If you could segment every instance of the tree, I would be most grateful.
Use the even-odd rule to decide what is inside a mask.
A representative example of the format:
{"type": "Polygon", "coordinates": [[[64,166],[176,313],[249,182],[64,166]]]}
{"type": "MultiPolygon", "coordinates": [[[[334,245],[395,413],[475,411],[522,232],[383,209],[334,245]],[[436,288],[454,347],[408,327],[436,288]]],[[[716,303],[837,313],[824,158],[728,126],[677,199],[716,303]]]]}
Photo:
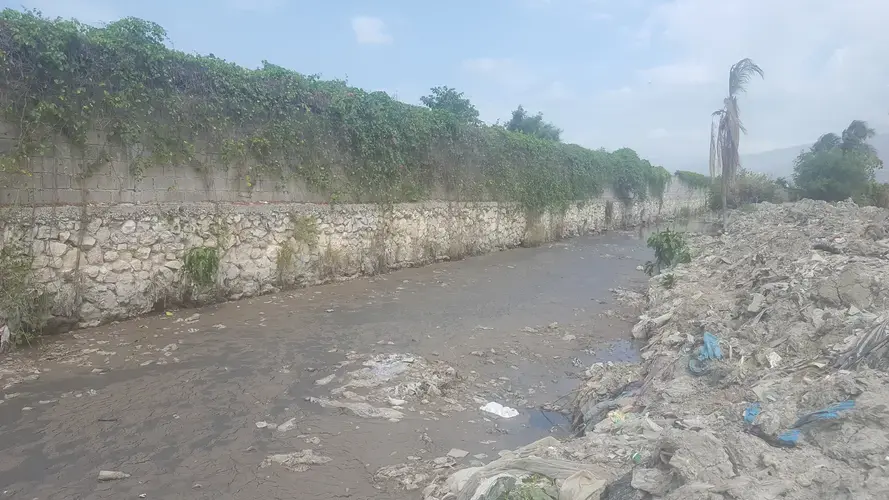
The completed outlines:
{"type": "Polygon", "coordinates": [[[431,88],[431,94],[420,98],[421,102],[430,109],[447,111],[457,117],[464,122],[478,123],[479,113],[470,100],[464,97],[464,93],[460,92],[453,88],[442,86],[431,88]]]}
{"type": "Polygon", "coordinates": [[[741,121],[738,103],[738,96],[746,91],[746,87],[754,75],[764,76],[763,70],[749,58],[745,58],[731,66],[729,76],[729,94],[724,100],[722,108],[713,113],[711,125],[710,166],[711,179],[717,174],[717,170],[721,170],[722,190],[723,222],[725,223],[727,198],[728,192],[740,167],[739,148],[741,132],[746,133],[746,129],[741,121]]]}
{"type": "Polygon", "coordinates": [[[543,114],[539,112],[535,115],[529,116],[523,106],[519,105],[517,109],[512,112],[511,118],[506,125],[507,130],[533,135],[543,139],[559,141],[562,130],[551,123],[543,121],[543,114]]]}
{"type": "Polygon", "coordinates": [[[866,192],[874,178],[872,170],[868,170],[866,158],[859,153],[844,153],[839,147],[826,151],[814,152],[810,151],[801,153],[795,162],[794,171],[794,182],[804,197],[829,201],[839,201],[858,196],[866,192]]]}
{"type": "Polygon", "coordinates": [[[876,133],[865,121],[853,120],[847,128],[839,135],[832,133],[822,135],[807,151],[803,151],[795,160],[794,171],[794,182],[804,197],[829,201],[838,201],[850,198],[870,197],[876,170],[882,167],[882,163],[874,147],[867,142],[876,133]]]}

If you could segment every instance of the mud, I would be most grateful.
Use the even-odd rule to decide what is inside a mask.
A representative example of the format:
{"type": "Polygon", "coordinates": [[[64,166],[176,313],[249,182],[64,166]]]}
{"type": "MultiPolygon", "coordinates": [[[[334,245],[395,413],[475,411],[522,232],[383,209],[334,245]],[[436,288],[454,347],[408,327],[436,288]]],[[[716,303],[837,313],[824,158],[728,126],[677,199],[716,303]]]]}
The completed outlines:
{"type": "Polygon", "coordinates": [[[383,466],[424,461],[443,463],[445,468],[467,465],[546,436],[568,436],[570,424],[556,409],[594,361],[635,360],[636,348],[626,340],[634,311],[613,298],[611,288],[642,289],[646,279],[636,268],[650,256],[638,234],[613,233],[502,253],[190,311],[178,311],[70,334],[35,349],[16,350],[0,362],[0,498],[186,498],[243,499],[310,498],[420,498],[420,494],[377,474],[383,466]],[[337,398],[392,409],[377,393],[331,394],[370,355],[409,354],[431,365],[453,368],[460,380],[432,395],[393,395],[404,416],[396,423],[384,418],[363,418],[346,409],[319,405],[316,398],[337,398]],[[520,416],[508,420],[490,418],[478,410],[480,401],[495,401],[521,410],[520,416]],[[96,478],[100,470],[122,472],[130,477],[100,483],[96,478]],[[469,452],[460,460],[444,456],[453,448],[469,452]]]}

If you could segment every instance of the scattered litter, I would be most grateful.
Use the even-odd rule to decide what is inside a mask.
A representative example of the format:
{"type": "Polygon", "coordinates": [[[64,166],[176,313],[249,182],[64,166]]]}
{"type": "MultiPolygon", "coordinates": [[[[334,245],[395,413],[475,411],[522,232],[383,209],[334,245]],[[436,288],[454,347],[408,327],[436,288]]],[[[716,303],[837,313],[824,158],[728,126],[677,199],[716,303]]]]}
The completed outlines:
{"type": "Polygon", "coordinates": [[[493,414],[506,419],[515,417],[519,415],[519,413],[516,409],[504,406],[499,403],[495,402],[490,402],[479,408],[479,409],[488,413],[493,414]]]}
{"type": "Polygon", "coordinates": [[[450,450],[447,454],[447,456],[456,459],[460,459],[464,458],[469,455],[469,452],[455,448],[450,450]]]}
{"type": "Polygon", "coordinates": [[[98,474],[98,481],[107,481],[125,479],[130,477],[130,475],[122,472],[116,471],[101,470],[98,474]]]}
{"type": "Polygon", "coordinates": [[[276,454],[268,456],[260,465],[260,467],[267,467],[273,464],[281,465],[294,472],[304,472],[309,470],[311,465],[322,465],[333,461],[330,457],[319,455],[315,455],[312,449],[308,449],[297,452],[284,454],[276,454]]]}
{"type": "Polygon", "coordinates": [[[334,380],[336,376],[335,374],[331,374],[331,375],[325,377],[317,380],[315,381],[315,385],[320,386],[324,386],[328,384],[334,380]]]}
{"type": "Polygon", "coordinates": [[[761,412],[761,407],[760,403],[752,403],[745,409],[744,414],[744,421],[748,424],[754,424],[757,418],[761,412]]]}
{"type": "Polygon", "coordinates": [[[437,479],[424,490],[425,500],[462,499],[495,500],[501,498],[525,498],[537,500],[587,500],[599,497],[611,475],[600,466],[557,458],[549,458],[552,450],[561,445],[557,439],[548,437],[512,452],[506,450],[500,458],[486,465],[459,470],[443,480],[437,479]]]}
{"type": "Polygon", "coordinates": [[[717,360],[721,360],[723,356],[718,339],[711,333],[705,332],[703,338],[703,344],[699,349],[697,357],[690,358],[688,365],[690,371],[695,375],[700,375],[704,373],[708,370],[710,361],[717,360]]]}
{"type": "Polygon", "coordinates": [[[288,420],[277,426],[277,431],[282,432],[286,432],[296,427],[296,418],[292,418],[288,420]]]}
{"type": "Polygon", "coordinates": [[[551,487],[564,487],[568,477],[526,466],[538,459],[577,462],[590,474],[583,479],[595,499],[762,499],[807,500],[813,498],[889,499],[887,444],[889,440],[889,287],[889,211],[847,202],[829,203],[804,200],[776,205],[761,202],[753,211],[731,211],[722,230],[685,236],[693,261],[673,268],[674,286],[664,288],[662,276],[651,277],[646,295],[639,295],[644,309],[631,334],[647,341],[640,363],[598,363],[589,367],[571,401],[559,404],[572,410],[572,430],[580,437],[536,449],[517,471],[489,466],[513,456],[511,451],[485,466],[461,470],[434,480],[425,491],[425,499],[564,498],[551,487]]]}
{"type": "Polygon", "coordinates": [[[334,408],[342,408],[350,411],[359,417],[373,419],[385,419],[391,422],[399,422],[404,416],[403,412],[389,408],[378,408],[363,402],[345,402],[320,398],[309,398],[309,402],[317,403],[323,407],[334,408]]]}
{"type": "Polygon", "coordinates": [[[839,419],[844,412],[854,409],[855,405],[855,401],[845,401],[828,406],[821,410],[807,414],[797,420],[793,425],[791,429],[777,436],[777,440],[780,445],[792,447],[796,445],[801,435],[802,428],[808,425],[819,421],[839,419]]]}

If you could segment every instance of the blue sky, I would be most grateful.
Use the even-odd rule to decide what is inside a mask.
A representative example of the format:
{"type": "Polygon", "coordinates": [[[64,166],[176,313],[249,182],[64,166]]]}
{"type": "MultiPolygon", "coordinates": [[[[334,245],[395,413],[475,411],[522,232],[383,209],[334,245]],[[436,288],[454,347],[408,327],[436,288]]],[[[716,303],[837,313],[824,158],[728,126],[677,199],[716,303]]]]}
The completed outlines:
{"type": "Polygon", "coordinates": [[[38,8],[48,15],[76,18],[93,23],[134,15],[165,26],[175,49],[212,54],[254,68],[264,59],[301,72],[348,79],[351,84],[370,90],[382,90],[414,104],[432,86],[449,85],[467,93],[487,122],[506,118],[519,103],[531,111],[539,111],[564,130],[563,139],[589,147],[632,147],[646,157],[669,168],[706,169],[710,112],[721,105],[729,66],[742,57],[751,57],[766,71],[766,80],[751,82],[749,93],[742,98],[742,114],[750,134],[742,140],[742,151],[750,153],[811,142],[820,134],[841,129],[853,119],[866,119],[879,130],[889,132],[889,60],[882,52],[889,44],[889,1],[861,0],[846,4],[823,0],[458,0],[445,3],[402,0],[158,0],[143,3],[132,0],[3,0],[2,6],[38,8]]]}

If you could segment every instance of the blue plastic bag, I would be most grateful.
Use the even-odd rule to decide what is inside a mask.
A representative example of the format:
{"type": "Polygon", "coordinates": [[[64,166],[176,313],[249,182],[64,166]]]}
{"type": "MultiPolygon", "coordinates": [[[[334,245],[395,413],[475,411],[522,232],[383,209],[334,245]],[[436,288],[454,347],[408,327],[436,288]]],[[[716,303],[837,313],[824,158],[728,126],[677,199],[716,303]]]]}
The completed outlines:
{"type": "Polygon", "coordinates": [[[710,332],[705,332],[703,338],[704,343],[699,349],[697,358],[693,358],[689,359],[688,366],[690,372],[694,375],[699,376],[706,372],[708,363],[713,360],[720,360],[724,358],[719,343],[718,338],[710,332]]]}
{"type": "MultiPolygon", "coordinates": [[[[829,420],[834,420],[840,418],[844,412],[854,409],[856,403],[852,400],[845,401],[833,404],[823,409],[805,415],[799,418],[794,424],[790,430],[784,432],[777,436],[777,443],[781,446],[793,447],[797,444],[801,436],[801,429],[805,426],[818,421],[829,420]]],[[[745,421],[747,420],[745,410],[745,421]]]]}

